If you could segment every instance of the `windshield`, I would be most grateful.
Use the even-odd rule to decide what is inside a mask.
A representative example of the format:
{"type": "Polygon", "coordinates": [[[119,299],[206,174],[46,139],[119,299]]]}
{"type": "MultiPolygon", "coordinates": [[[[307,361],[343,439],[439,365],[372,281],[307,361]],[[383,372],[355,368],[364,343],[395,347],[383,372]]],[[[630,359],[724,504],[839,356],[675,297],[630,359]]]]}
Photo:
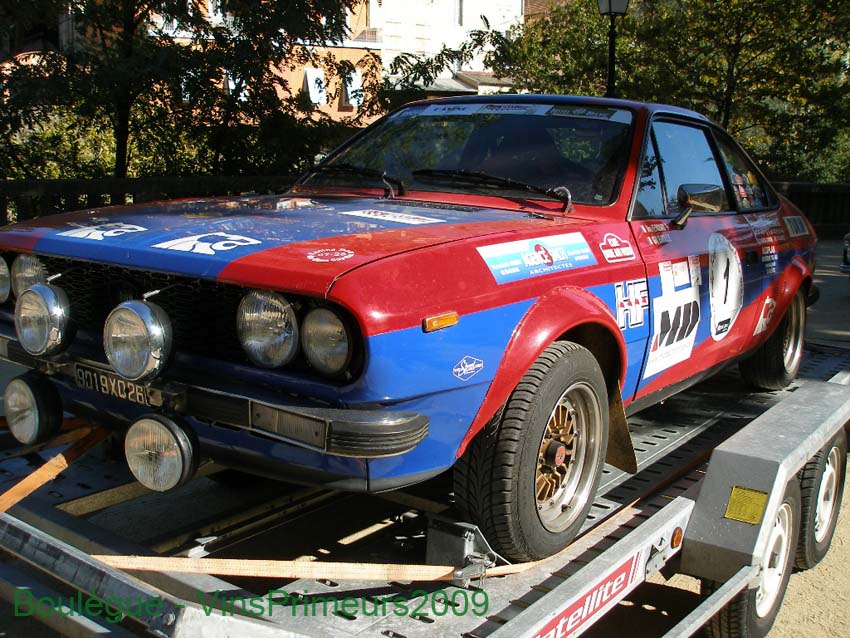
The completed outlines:
{"type": "Polygon", "coordinates": [[[469,173],[486,174],[538,187],[542,191],[566,186],[576,203],[606,205],[614,199],[627,158],[632,126],[632,114],[628,110],[597,106],[503,103],[450,104],[417,104],[398,111],[383,119],[325,163],[325,167],[337,166],[347,170],[326,170],[311,174],[306,181],[315,184],[344,185],[374,181],[380,186],[379,176],[385,174],[403,182],[408,190],[493,194],[545,199],[545,195],[530,195],[528,190],[491,180],[471,179],[469,173]]]}

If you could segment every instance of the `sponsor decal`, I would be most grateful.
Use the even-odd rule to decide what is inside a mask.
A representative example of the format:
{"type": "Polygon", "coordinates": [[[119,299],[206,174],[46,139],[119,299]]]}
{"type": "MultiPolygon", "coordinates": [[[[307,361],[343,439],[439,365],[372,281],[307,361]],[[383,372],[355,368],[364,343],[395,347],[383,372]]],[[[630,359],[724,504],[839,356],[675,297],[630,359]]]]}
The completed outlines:
{"type": "Polygon", "coordinates": [[[623,330],[643,326],[645,322],[645,316],[649,305],[648,300],[648,291],[646,279],[639,279],[615,284],[616,309],[618,326],[623,330]]]}
{"type": "Polygon", "coordinates": [[[754,331],[753,337],[766,331],[771,321],[776,307],[776,303],[774,299],[767,297],[762,307],[758,322],[754,331]]]}
{"type": "Polygon", "coordinates": [[[484,364],[483,360],[468,355],[465,356],[453,366],[452,373],[455,377],[462,381],[467,381],[484,369],[484,364]]]}
{"type": "Polygon", "coordinates": [[[669,243],[671,239],[667,226],[662,223],[649,223],[640,225],[642,230],[647,236],[648,244],[652,246],[658,246],[669,243]]]}
{"type": "Polygon", "coordinates": [[[329,262],[337,262],[349,259],[355,255],[354,251],[342,248],[330,248],[326,249],[321,249],[307,253],[307,259],[314,262],[324,263],[329,262]]]}
{"type": "Polygon", "coordinates": [[[581,233],[577,232],[493,245],[476,248],[486,263],[498,284],[502,284],[547,274],[588,266],[595,265],[596,261],[587,242],[581,233]]]}
{"type": "Polygon", "coordinates": [[[643,377],[647,378],[686,360],[692,353],[700,318],[700,307],[699,290],[701,283],[699,256],[690,256],[687,260],[676,262],[663,262],[659,264],[659,272],[663,294],[652,300],[653,314],[653,333],[648,357],[643,377]]]}
{"type": "Polygon", "coordinates": [[[107,238],[117,237],[126,234],[147,231],[147,228],[137,225],[118,222],[112,223],[104,223],[88,226],[80,225],[76,228],[58,233],[59,236],[64,236],[82,239],[101,241],[107,238]]]}
{"type": "Polygon", "coordinates": [[[716,341],[722,340],[731,330],[743,306],[743,272],[738,252],[731,242],[721,233],[713,233],[709,238],[709,292],[711,319],[710,324],[712,338],[716,341]]]}
{"type": "Polygon", "coordinates": [[[784,220],[786,226],[790,237],[808,236],[809,232],[805,222],[800,216],[792,216],[790,217],[785,217],[784,220]]]}
{"type": "Polygon", "coordinates": [[[458,115],[466,115],[478,113],[482,107],[482,104],[452,104],[442,105],[438,104],[429,106],[423,110],[416,113],[416,115],[427,116],[458,115]]]}
{"type": "Polygon", "coordinates": [[[553,116],[587,118],[588,119],[602,119],[627,124],[631,123],[632,119],[631,113],[625,110],[600,107],[558,105],[551,107],[547,114],[553,116]]]}
{"type": "Polygon", "coordinates": [[[442,223],[445,221],[439,219],[416,215],[389,211],[373,210],[359,210],[355,211],[346,211],[340,213],[343,215],[366,218],[412,225],[419,225],[437,223],[442,223]]]}
{"type": "Polygon", "coordinates": [[[765,274],[769,275],[776,274],[778,267],[778,261],[779,257],[777,245],[764,245],[761,250],[761,262],[764,264],[765,274]]]}
{"type": "Polygon", "coordinates": [[[241,247],[260,244],[262,241],[253,238],[222,232],[212,232],[168,241],[156,244],[152,247],[162,249],[208,255],[213,255],[220,251],[226,251],[241,247]]]}
{"type": "Polygon", "coordinates": [[[535,638],[566,638],[579,635],[599,616],[617,603],[635,581],[641,570],[637,569],[641,552],[638,552],[627,559],[605,578],[569,605],[539,631],[535,634],[535,638]]]}
{"type": "Polygon", "coordinates": [[[614,263],[626,261],[630,261],[635,259],[635,253],[629,241],[623,239],[613,233],[607,233],[599,245],[601,251],[607,262],[614,263]]]}

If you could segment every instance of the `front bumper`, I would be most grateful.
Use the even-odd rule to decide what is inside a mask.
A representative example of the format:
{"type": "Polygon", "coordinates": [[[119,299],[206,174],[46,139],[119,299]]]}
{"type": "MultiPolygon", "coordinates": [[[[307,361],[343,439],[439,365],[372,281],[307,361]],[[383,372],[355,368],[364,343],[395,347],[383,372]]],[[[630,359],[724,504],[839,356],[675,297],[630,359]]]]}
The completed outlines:
{"type": "Polygon", "coordinates": [[[246,430],[252,433],[330,455],[366,459],[396,456],[410,451],[428,436],[429,418],[417,412],[373,410],[342,409],[262,401],[249,397],[175,382],[154,382],[144,385],[127,382],[102,364],[86,360],[77,360],[65,354],[46,361],[26,353],[17,342],[0,336],[0,359],[28,367],[88,390],[94,389],[108,397],[121,399],[156,410],[215,424],[246,430]],[[81,386],[81,379],[89,380],[81,386]]]}

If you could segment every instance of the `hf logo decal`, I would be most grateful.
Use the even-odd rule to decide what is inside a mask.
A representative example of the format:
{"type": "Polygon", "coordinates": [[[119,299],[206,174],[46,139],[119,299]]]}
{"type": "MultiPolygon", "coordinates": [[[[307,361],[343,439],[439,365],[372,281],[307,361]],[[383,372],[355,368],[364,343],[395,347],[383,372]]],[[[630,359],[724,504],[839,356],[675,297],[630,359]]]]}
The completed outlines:
{"type": "Polygon", "coordinates": [[[58,233],[59,236],[63,236],[90,240],[101,241],[107,238],[117,237],[125,234],[132,233],[143,232],[149,229],[138,225],[117,222],[106,223],[89,226],[82,226],[58,233]]]}
{"type": "Polygon", "coordinates": [[[701,283],[699,256],[690,256],[687,261],[673,262],[663,262],[659,264],[659,272],[663,294],[653,300],[653,334],[643,378],[652,376],[688,359],[692,352],[700,319],[700,305],[699,290],[701,283]]]}
{"type": "Polygon", "coordinates": [[[169,250],[207,255],[213,255],[220,251],[226,251],[241,247],[261,244],[260,240],[238,235],[221,232],[213,232],[162,242],[152,247],[169,250]]]}
{"type": "Polygon", "coordinates": [[[616,312],[618,325],[621,330],[643,326],[645,322],[645,317],[648,306],[648,292],[646,279],[639,279],[615,284],[616,312]]]}

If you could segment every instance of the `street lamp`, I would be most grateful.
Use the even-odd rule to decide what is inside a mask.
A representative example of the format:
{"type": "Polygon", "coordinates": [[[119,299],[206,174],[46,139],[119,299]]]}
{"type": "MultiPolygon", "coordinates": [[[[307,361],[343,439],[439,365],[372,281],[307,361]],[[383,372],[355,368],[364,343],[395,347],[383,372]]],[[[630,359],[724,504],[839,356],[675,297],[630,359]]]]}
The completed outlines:
{"type": "Polygon", "coordinates": [[[628,10],[629,0],[597,0],[598,8],[601,15],[610,17],[610,25],[608,33],[609,46],[606,97],[617,97],[616,86],[615,61],[616,32],[615,27],[615,20],[616,16],[625,16],[628,10]]]}

